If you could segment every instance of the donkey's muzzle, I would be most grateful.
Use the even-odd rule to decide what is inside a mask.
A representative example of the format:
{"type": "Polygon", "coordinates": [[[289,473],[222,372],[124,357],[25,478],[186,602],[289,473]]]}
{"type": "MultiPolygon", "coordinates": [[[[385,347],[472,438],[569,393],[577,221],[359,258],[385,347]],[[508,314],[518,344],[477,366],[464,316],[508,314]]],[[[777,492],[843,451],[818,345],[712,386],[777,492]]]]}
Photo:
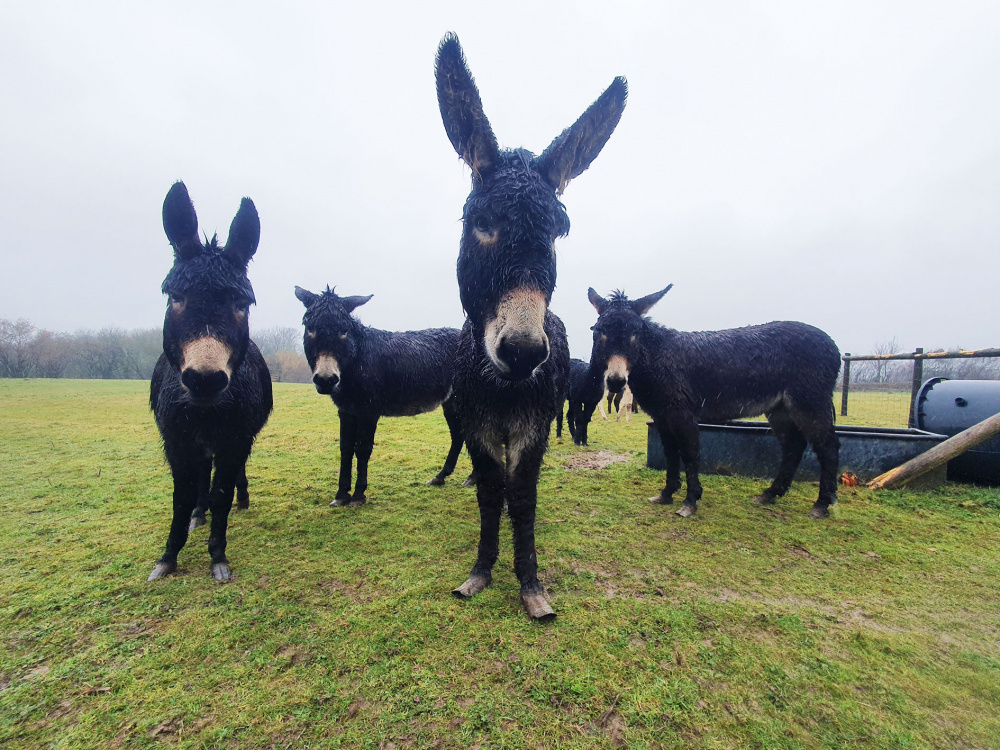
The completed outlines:
{"type": "Polygon", "coordinates": [[[317,374],[313,376],[314,384],[318,393],[325,395],[330,395],[338,384],[340,379],[338,375],[334,374],[327,376],[317,374]]]}
{"type": "Polygon", "coordinates": [[[616,394],[622,391],[626,385],[627,381],[626,379],[616,375],[609,375],[606,380],[606,385],[609,392],[616,394]]]}
{"type": "Polygon", "coordinates": [[[507,378],[513,380],[524,380],[530,377],[534,371],[548,359],[550,351],[547,338],[543,336],[535,337],[520,335],[502,337],[497,346],[496,353],[497,359],[509,369],[502,374],[507,378]]]}
{"type": "Polygon", "coordinates": [[[204,372],[190,368],[183,371],[181,375],[181,382],[188,391],[195,402],[206,403],[211,403],[228,387],[230,379],[226,372],[221,370],[204,372]]]}

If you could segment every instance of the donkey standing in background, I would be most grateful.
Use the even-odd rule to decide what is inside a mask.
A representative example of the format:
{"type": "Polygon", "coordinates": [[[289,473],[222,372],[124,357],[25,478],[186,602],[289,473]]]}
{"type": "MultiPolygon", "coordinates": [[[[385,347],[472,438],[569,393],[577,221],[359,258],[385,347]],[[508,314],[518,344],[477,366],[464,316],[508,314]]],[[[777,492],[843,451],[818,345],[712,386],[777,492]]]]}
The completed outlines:
{"type": "Polygon", "coordinates": [[[618,77],[602,96],[538,157],[524,149],[500,150],[482,107],[480,96],[455,35],[445,35],[436,58],[436,81],[439,105],[446,132],[455,150],[472,170],[472,189],[463,209],[463,228],[457,271],[461,300],[468,317],[462,330],[456,364],[455,395],[462,428],[477,477],[481,530],[477,559],[469,579],[452,593],[463,598],[473,596],[489,585],[497,556],[501,511],[506,501],[514,532],[514,566],[521,588],[521,599],[530,617],[549,620],[555,616],[538,579],[534,532],[538,476],[561,391],[568,377],[569,355],[563,322],[547,309],[556,280],[555,240],[569,231],[569,219],[558,197],[570,180],[584,171],[598,155],[622,115],[627,92],[625,80],[618,77]]]}
{"type": "Polygon", "coordinates": [[[650,502],[671,505],[673,493],[681,487],[679,460],[684,459],[688,493],[678,515],[688,517],[694,514],[703,491],[699,479],[699,423],[765,415],[782,448],[782,461],[772,485],[752,500],[768,505],[787,492],[808,441],[819,459],[821,474],[819,496],[810,514],[814,518],[828,518],[830,505],[836,502],[839,442],[834,429],[833,392],[840,367],[840,352],[825,332],[803,323],[786,321],[719,331],[683,332],[663,327],[643,317],[673,286],[631,302],[621,291],[605,300],[591,288],[587,295],[600,316],[594,328],[592,363],[602,363],[609,387],[620,387],[627,382],[640,406],[652,417],[661,438],[668,466],[665,488],[650,502]]]}
{"type": "Polygon", "coordinates": [[[594,411],[602,400],[605,392],[603,370],[598,378],[592,375],[589,363],[574,358],[570,360],[570,372],[568,394],[567,425],[576,445],[581,446],[588,446],[588,426],[594,411]]]}
{"type": "Polygon", "coordinates": [[[432,410],[441,405],[451,434],[451,447],[443,468],[428,484],[441,485],[454,469],[464,443],[451,393],[459,331],[453,327],[404,332],[389,332],[365,326],[350,314],[358,307],[369,301],[372,295],[339,297],[328,286],[325,292],[316,294],[297,286],[294,293],[307,309],[303,318],[305,352],[317,392],[330,396],[339,409],[341,464],[337,493],[331,506],[357,506],[366,503],[368,465],[373,449],[378,420],[383,416],[411,416],[432,410]],[[350,492],[353,460],[357,455],[357,479],[353,496],[350,492]]]}
{"type": "Polygon", "coordinates": [[[228,518],[237,484],[241,487],[241,502],[249,506],[244,469],[256,436],[266,422],[273,406],[270,376],[263,357],[249,337],[249,306],[256,302],[246,269],[259,244],[260,222],[252,200],[244,197],[233,221],[225,247],[219,248],[216,236],[203,244],[199,238],[196,213],[183,182],[172,185],[163,204],[163,226],[174,252],[174,263],[161,288],[170,297],[163,328],[163,350],[151,379],[150,402],[173,476],[173,518],[164,555],[158,560],[148,580],[155,580],[176,571],[178,553],[187,540],[192,513],[200,494],[206,494],[212,515],[208,546],[215,580],[229,580],[230,571],[225,553],[228,518]],[[213,463],[215,472],[209,486],[213,463]]]}

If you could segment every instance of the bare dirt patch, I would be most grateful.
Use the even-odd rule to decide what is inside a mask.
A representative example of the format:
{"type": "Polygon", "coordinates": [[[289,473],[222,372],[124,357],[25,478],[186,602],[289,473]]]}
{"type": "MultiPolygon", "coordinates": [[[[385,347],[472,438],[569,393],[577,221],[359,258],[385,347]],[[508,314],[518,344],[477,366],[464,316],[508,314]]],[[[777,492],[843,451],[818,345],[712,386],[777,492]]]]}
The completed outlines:
{"type": "Polygon", "coordinates": [[[583,470],[604,469],[613,464],[630,461],[631,456],[627,454],[615,453],[611,451],[602,450],[597,452],[591,451],[585,452],[571,459],[565,464],[566,468],[573,470],[583,470]]]}

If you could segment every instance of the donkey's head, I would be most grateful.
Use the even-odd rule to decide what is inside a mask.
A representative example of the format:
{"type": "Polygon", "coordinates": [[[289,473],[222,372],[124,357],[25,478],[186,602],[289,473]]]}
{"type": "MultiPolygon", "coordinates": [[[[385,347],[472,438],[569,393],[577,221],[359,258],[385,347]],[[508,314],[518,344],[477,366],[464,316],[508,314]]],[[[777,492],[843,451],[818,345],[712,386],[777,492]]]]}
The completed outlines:
{"type": "Polygon", "coordinates": [[[672,283],[664,289],[637,300],[629,300],[623,292],[617,290],[608,300],[602,297],[592,288],[588,288],[588,298],[599,314],[598,322],[593,326],[594,340],[591,358],[591,370],[599,372],[603,370],[605,384],[609,391],[618,392],[626,385],[629,374],[640,352],[641,334],[647,323],[643,316],[672,288],[672,283]]]}
{"type": "Polygon", "coordinates": [[[170,296],[163,331],[164,352],[171,364],[180,370],[182,384],[194,402],[204,404],[214,403],[228,388],[231,377],[244,360],[249,340],[248,307],[255,302],[254,292],[247,276],[247,267],[259,244],[260,223],[253,201],[244,197],[231,225],[226,245],[220,248],[216,237],[203,243],[199,238],[197,217],[185,185],[179,181],[170,188],[163,205],[163,226],[174,252],[174,264],[162,285],[162,292],[170,296]]]}
{"type": "Polygon", "coordinates": [[[304,332],[304,350],[313,375],[313,381],[318,393],[330,395],[339,384],[344,370],[356,355],[362,324],[352,317],[353,310],[369,301],[373,295],[344,297],[337,296],[329,287],[320,294],[315,294],[296,285],[295,294],[307,309],[303,317],[304,332]]]}
{"type": "Polygon", "coordinates": [[[617,124],[625,105],[628,85],[620,76],[576,122],[557,137],[539,157],[524,149],[501,150],[483,110],[479,92],[467,66],[457,36],[448,33],[441,42],[436,60],[436,77],[439,106],[447,134],[457,152],[472,170],[472,190],[464,206],[462,239],[458,263],[458,279],[462,304],[499,377],[510,380],[526,380],[549,356],[549,344],[542,325],[556,280],[555,239],[568,233],[570,224],[564,207],[558,197],[570,181],[584,171],[598,155],[617,124]]]}

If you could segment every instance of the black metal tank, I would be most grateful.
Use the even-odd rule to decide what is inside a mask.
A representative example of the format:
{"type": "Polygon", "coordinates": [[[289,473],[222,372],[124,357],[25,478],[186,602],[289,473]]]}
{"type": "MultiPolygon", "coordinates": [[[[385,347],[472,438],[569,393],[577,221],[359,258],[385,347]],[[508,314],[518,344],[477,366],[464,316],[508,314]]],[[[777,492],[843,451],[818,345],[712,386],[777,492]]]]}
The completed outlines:
{"type": "MultiPolygon", "coordinates": [[[[951,380],[943,378],[932,378],[923,383],[914,402],[915,422],[919,429],[952,436],[1000,412],[1000,381],[978,380],[951,380]]],[[[994,485],[1000,485],[1000,435],[951,460],[948,465],[948,479],[994,485]]]]}

